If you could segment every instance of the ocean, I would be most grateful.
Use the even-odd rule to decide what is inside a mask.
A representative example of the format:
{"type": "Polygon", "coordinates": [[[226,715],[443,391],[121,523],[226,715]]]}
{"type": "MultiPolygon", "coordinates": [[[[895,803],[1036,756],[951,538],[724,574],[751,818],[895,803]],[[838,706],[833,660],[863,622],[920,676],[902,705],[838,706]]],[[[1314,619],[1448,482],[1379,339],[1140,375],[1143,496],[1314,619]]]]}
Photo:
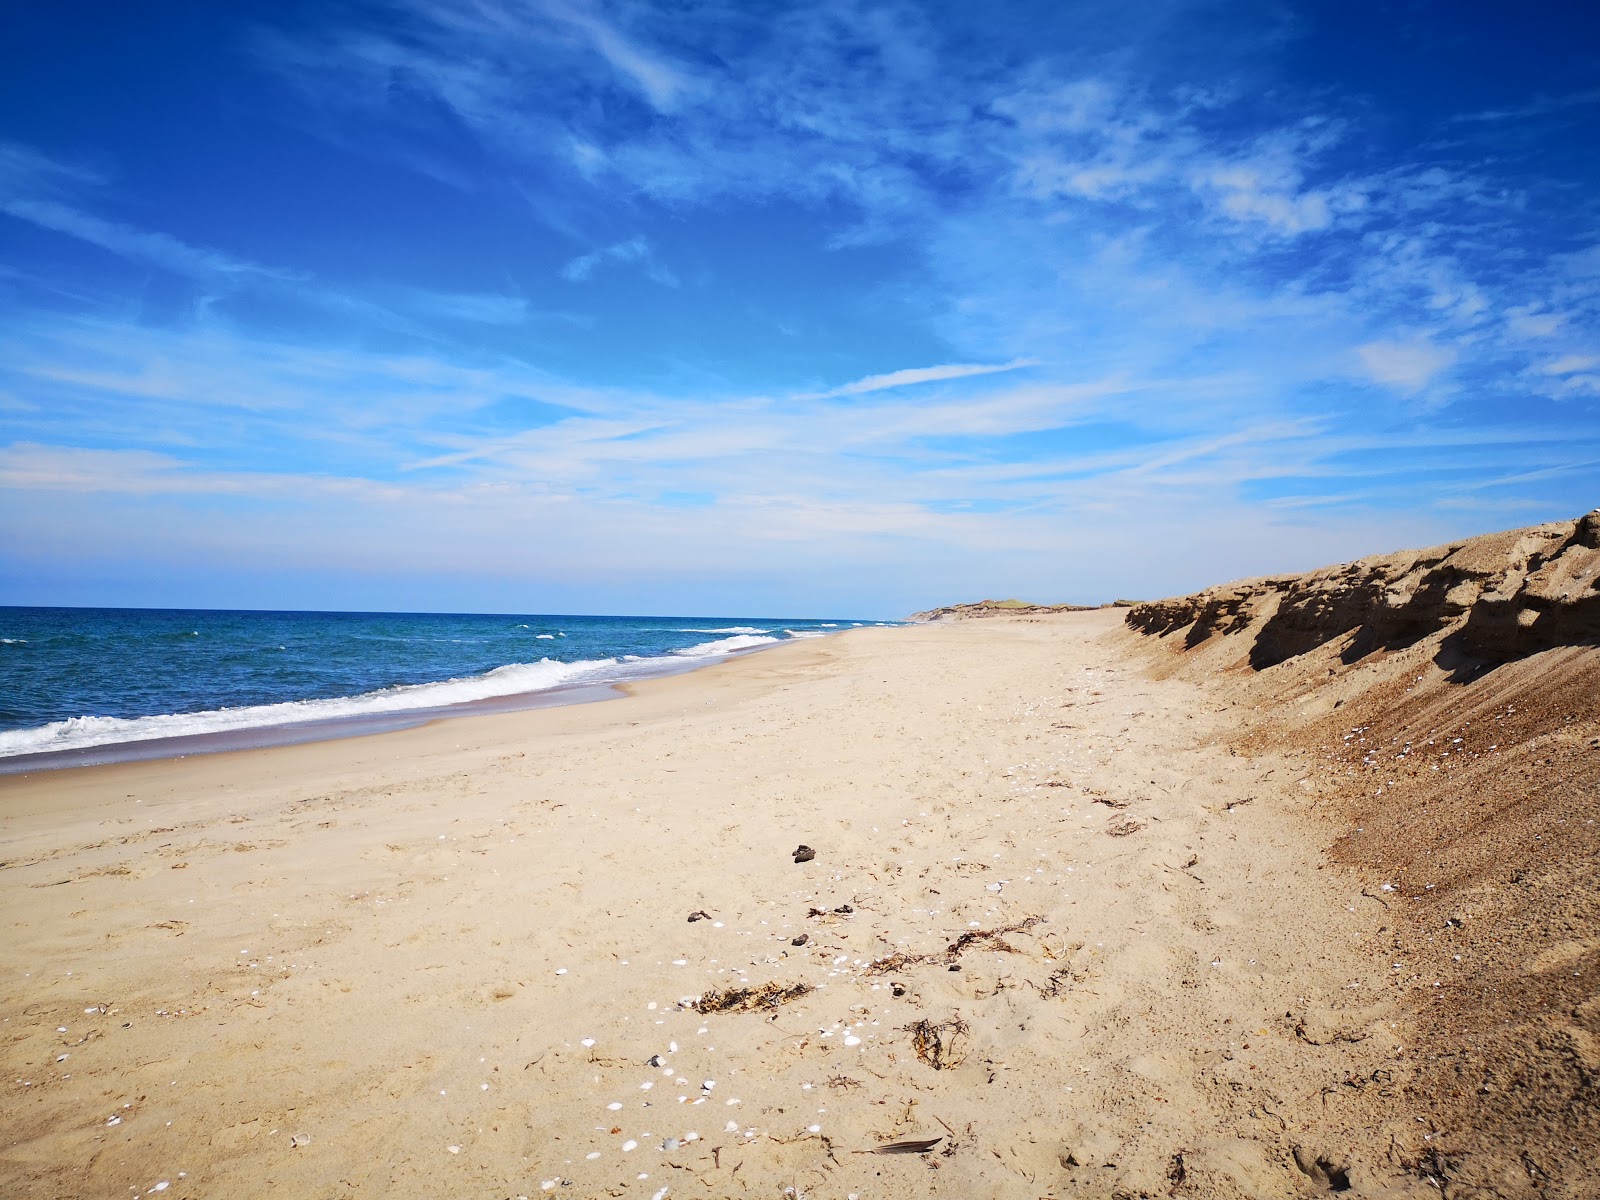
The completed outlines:
{"type": "Polygon", "coordinates": [[[0,771],[296,741],[402,727],[445,715],[602,698],[618,683],[685,670],[762,647],[882,622],[738,617],[656,617],[304,612],[0,607],[0,771]]]}

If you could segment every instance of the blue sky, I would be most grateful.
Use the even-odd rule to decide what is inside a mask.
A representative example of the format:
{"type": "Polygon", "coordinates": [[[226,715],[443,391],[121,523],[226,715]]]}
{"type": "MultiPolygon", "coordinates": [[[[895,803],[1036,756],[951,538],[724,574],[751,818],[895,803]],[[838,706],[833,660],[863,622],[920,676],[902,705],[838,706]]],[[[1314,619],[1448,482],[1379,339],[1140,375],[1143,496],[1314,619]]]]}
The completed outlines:
{"type": "Polygon", "coordinates": [[[1079,601],[1176,593],[1214,582],[1576,515],[1600,502],[1600,14],[1592,3],[1270,3],[1265,0],[936,4],[523,0],[95,4],[68,1],[0,13],[0,603],[890,616],[985,594],[1079,601]]]}

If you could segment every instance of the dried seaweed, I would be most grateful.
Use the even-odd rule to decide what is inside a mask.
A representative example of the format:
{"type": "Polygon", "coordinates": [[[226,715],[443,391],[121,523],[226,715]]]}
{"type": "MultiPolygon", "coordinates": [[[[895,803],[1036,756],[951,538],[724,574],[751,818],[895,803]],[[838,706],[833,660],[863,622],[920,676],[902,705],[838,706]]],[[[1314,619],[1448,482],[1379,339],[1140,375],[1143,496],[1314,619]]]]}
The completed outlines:
{"type": "Polygon", "coordinates": [[[870,976],[880,975],[897,972],[905,968],[933,960],[937,956],[927,955],[912,955],[901,952],[896,953],[869,963],[863,970],[863,974],[870,976]]]}
{"type": "Polygon", "coordinates": [[[1074,985],[1082,981],[1082,973],[1069,966],[1053,971],[1044,985],[1032,984],[1042,996],[1051,998],[1059,996],[1071,991],[1074,985]]]}
{"type": "Polygon", "coordinates": [[[740,987],[708,990],[694,1002],[693,1007],[703,1014],[758,1011],[773,1008],[806,995],[814,989],[810,985],[802,983],[786,984],[771,982],[756,988],[740,987]]]}
{"type": "Polygon", "coordinates": [[[872,961],[863,970],[863,974],[873,976],[897,972],[911,966],[933,963],[949,965],[957,962],[961,954],[975,946],[1010,953],[1018,953],[1017,949],[1003,940],[1003,935],[1026,931],[1043,921],[1043,917],[1035,915],[1017,923],[990,930],[970,930],[960,935],[941,952],[917,955],[900,952],[872,961]]]}
{"type": "Polygon", "coordinates": [[[989,930],[970,930],[962,934],[947,947],[944,956],[947,961],[953,961],[966,950],[976,945],[1010,953],[1016,953],[1016,949],[1003,941],[1003,935],[1025,931],[1042,922],[1044,917],[1034,915],[1018,923],[989,930]]]}
{"type": "Polygon", "coordinates": [[[967,1024],[958,1017],[953,1017],[936,1025],[925,1018],[903,1028],[912,1034],[912,1044],[919,1058],[935,1070],[944,1070],[959,1065],[966,1055],[956,1053],[955,1044],[957,1038],[966,1035],[969,1031],[967,1024]]]}
{"type": "Polygon", "coordinates": [[[1116,837],[1126,837],[1145,828],[1145,823],[1131,818],[1125,818],[1109,827],[1106,831],[1109,836],[1116,837]]]}

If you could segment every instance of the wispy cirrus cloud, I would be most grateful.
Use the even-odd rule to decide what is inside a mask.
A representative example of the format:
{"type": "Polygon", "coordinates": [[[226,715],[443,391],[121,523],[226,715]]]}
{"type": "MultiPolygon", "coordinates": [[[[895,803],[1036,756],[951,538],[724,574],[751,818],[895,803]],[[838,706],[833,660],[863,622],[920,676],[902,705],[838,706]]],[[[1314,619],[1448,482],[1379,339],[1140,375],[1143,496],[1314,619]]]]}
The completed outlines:
{"type": "Polygon", "coordinates": [[[679,282],[676,276],[658,260],[648,239],[637,236],[570,259],[562,268],[561,276],[570,282],[583,282],[589,280],[600,267],[609,263],[638,265],[650,279],[665,286],[676,287],[679,282]]]}
{"type": "MultiPolygon", "coordinates": [[[[949,6],[581,3],[577,0],[382,0],[356,8],[287,10],[256,29],[238,76],[296,154],[310,136],[341,151],[306,155],[313,175],[366,193],[371,228],[272,227],[260,204],[237,229],[133,195],[108,148],[89,172],[0,146],[0,181],[12,226],[47,252],[67,238],[152,270],[66,291],[6,275],[0,382],[14,495],[44,488],[81,523],[34,533],[97,538],[87,496],[132,495],[151,528],[183,528],[215,550],[227,540],[200,502],[209,488],[356,538],[372,563],[418,560],[496,571],[508,543],[538,547],[551,572],[599,570],[601,554],[713,575],[734,540],[775,574],[799,564],[895,563],[895,578],[966,580],[965,556],[1012,572],[1109,555],[1181,525],[1198,547],[1236,539],[1235,565],[1265,567],[1267,551],[1313,555],[1393,526],[1444,532],[1443,507],[1489,496],[1576,496],[1590,455],[1600,263],[1581,190],[1482,152],[1516,107],[1399,122],[1351,84],[1297,81],[1281,53],[1316,17],[1264,9],[1245,24],[1189,0],[1034,7],[1025,23],[949,6]]],[[[1531,101],[1528,117],[1586,112],[1575,93],[1531,101]]],[[[1195,549],[1199,583],[1226,568],[1195,549]]]]}
{"type": "Polygon", "coordinates": [[[1487,109],[1455,115],[1452,120],[1459,123],[1494,123],[1534,119],[1579,108],[1600,105],[1600,89],[1587,89],[1556,95],[1542,95],[1525,104],[1502,108],[1487,109]]]}
{"type": "Polygon", "coordinates": [[[860,395],[897,388],[1015,371],[1040,365],[1039,359],[1015,359],[1003,364],[945,364],[931,367],[909,368],[859,379],[819,393],[805,395],[800,398],[825,399],[860,395]]]}
{"type": "Polygon", "coordinates": [[[540,7],[555,19],[582,33],[600,56],[620,74],[632,82],[657,110],[665,112],[674,108],[684,93],[693,89],[693,79],[683,67],[642,48],[618,28],[600,17],[596,12],[578,4],[553,1],[532,10],[537,13],[540,7]]]}
{"type": "Polygon", "coordinates": [[[81,240],[129,260],[145,263],[186,276],[207,279],[253,276],[287,282],[304,281],[305,274],[266,266],[238,258],[214,249],[192,245],[165,233],[140,229],[91,214],[55,200],[12,197],[0,199],[0,211],[36,226],[81,240]]]}

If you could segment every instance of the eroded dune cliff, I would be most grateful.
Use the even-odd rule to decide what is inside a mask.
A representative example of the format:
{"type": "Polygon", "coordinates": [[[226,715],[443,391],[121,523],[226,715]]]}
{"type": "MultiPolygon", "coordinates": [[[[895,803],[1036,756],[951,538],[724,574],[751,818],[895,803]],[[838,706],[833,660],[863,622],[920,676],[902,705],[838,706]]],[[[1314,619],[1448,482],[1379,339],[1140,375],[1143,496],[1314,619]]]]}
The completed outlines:
{"type": "Polygon", "coordinates": [[[1243,581],[1132,608],[1126,620],[1151,652],[1155,670],[1201,677],[1232,696],[1240,711],[1239,753],[1287,752],[1304,766],[1299,788],[1326,823],[1328,856],[1364,876],[1364,902],[1383,906],[1381,954],[1394,988],[1388,1002],[1408,1055],[1393,1080],[1349,1081],[1388,1145],[1343,1148],[1366,1157],[1384,1155],[1453,1196],[1597,1195],[1600,1157],[1600,696],[1600,510],[1579,518],[1290,575],[1243,581]]]}
{"type": "Polygon", "coordinates": [[[1189,596],[1137,605],[1129,612],[1129,626],[1159,636],[1181,631],[1189,649],[1220,633],[1249,640],[1249,665],[1261,670],[1343,637],[1342,658],[1351,663],[1378,649],[1397,649],[1434,635],[1450,634],[1444,653],[1502,663],[1562,645],[1600,645],[1600,509],[1577,520],[1488,535],[1425,550],[1371,557],[1303,574],[1263,578],[1224,585],[1189,596]]]}

